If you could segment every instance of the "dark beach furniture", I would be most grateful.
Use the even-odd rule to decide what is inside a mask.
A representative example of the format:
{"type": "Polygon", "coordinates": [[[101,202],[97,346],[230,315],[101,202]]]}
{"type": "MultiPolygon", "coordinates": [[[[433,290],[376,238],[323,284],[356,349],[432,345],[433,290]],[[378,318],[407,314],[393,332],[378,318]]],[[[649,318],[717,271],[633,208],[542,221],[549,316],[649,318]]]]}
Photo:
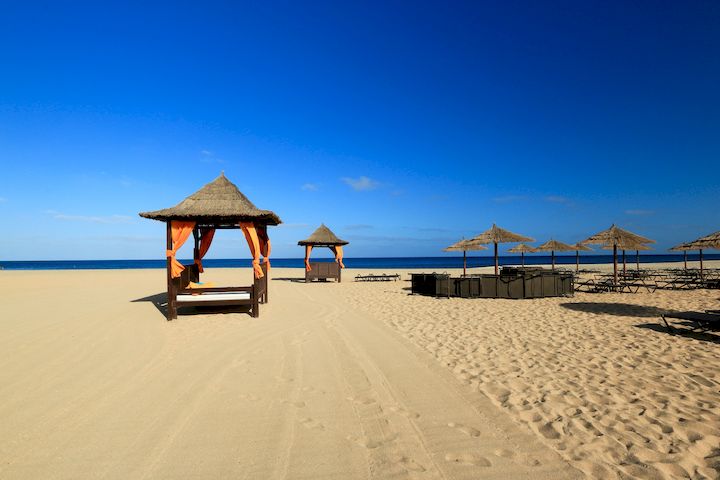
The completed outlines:
{"type": "Polygon", "coordinates": [[[716,311],[699,312],[692,311],[680,312],[662,314],[661,317],[670,333],[676,330],[669,324],[668,319],[675,319],[689,321],[696,326],[690,330],[710,331],[711,330],[720,330],[720,313],[708,313],[711,312],[718,312],[716,311]]]}
{"type": "Polygon", "coordinates": [[[447,274],[411,274],[411,290],[413,294],[449,297],[453,296],[465,298],[502,298],[515,299],[569,296],[573,295],[574,289],[574,276],[538,269],[530,269],[526,271],[503,270],[501,275],[485,274],[456,278],[452,278],[447,274]]]}
{"type": "Polygon", "coordinates": [[[396,281],[400,279],[400,274],[369,274],[367,275],[355,275],[355,281],[371,281],[369,282],[378,281],[396,281]]]}
{"type": "Polygon", "coordinates": [[[232,183],[222,174],[175,206],[167,209],[140,213],[142,217],[166,222],[167,292],[167,320],[177,319],[178,308],[189,306],[226,306],[249,305],[252,317],[259,317],[259,304],[268,302],[268,288],[267,277],[269,265],[270,241],[266,227],[282,223],[273,211],[259,209],[232,183]],[[203,271],[202,260],[209,248],[217,229],[238,229],[242,231],[250,249],[253,269],[253,281],[251,285],[207,288],[191,288],[193,283],[199,283],[200,275],[203,271]],[[177,252],[192,234],[194,241],[193,264],[183,265],[177,260],[177,252]]]}
{"type": "Polygon", "coordinates": [[[349,242],[339,239],[326,225],[322,224],[307,239],[299,241],[298,245],[305,247],[305,267],[306,271],[305,280],[307,284],[313,280],[326,281],[331,278],[341,283],[341,271],[344,267],[343,260],[343,246],[347,245],[349,242]],[[335,258],[334,263],[330,262],[310,262],[310,256],[311,252],[314,247],[328,247],[333,253],[335,258]]]}

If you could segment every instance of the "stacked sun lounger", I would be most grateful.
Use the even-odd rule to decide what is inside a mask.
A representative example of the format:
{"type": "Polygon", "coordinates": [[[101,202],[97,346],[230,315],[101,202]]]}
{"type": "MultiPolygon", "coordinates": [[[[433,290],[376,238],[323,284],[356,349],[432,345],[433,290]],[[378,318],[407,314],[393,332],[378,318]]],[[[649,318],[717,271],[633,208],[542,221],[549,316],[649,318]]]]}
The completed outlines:
{"type": "Polygon", "coordinates": [[[366,275],[355,275],[355,281],[396,281],[400,279],[400,274],[370,274],[366,275]]]}

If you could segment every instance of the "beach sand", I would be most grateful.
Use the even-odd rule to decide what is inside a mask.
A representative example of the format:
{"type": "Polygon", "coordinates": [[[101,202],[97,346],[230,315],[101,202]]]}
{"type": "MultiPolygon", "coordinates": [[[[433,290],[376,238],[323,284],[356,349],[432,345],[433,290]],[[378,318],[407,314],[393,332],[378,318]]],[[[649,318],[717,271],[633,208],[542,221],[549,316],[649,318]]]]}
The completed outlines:
{"type": "MultiPolygon", "coordinates": [[[[720,354],[717,337],[706,335],[670,335],[659,326],[658,309],[682,310],[720,307],[720,292],[708,290],[627,294],[578,294],[572,298],[527,300],[441,299],[408,295],[409,282],[355,283],[351,278],[361,271],[345,270],[343,284],[303,284],[300,269],[272,269],[269,304],[262,306],[260,319],[240,312],[188,314],[168,323],[157,306],[164,297],[164,270],[0,272],[0,478],[187,478],[306,479],[405,478],[419,479],[716,478],[720,460],[720,354]]],[[[249,284],[250,269],[207,269],[204,279],[220,284],[249,284]]]]}

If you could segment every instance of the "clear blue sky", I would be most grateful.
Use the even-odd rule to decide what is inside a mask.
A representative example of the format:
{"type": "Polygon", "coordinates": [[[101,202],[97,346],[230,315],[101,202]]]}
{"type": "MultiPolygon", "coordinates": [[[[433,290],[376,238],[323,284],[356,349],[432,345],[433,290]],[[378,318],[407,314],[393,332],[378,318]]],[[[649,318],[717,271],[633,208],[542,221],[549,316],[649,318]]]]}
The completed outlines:
{"type": "MultiPolygon", "coordinates": [[[[271,231],[277,258],[303,255],[296,243],[323,221],[350,243],[345,256],[439,255],[445,245],[497,225],[537,238],[576,242],[614,223],[657,240],[659,254],[670,246],[720,229],[720,3],[716,2],[389,2],[329,2],[137,2],[4,3],[0,23],[0,220],[0,260],[163,258],[164,225],[137,217],[138,212],[172,206],[224,171],[258,207],[275,210],[286,224],[271,231]]],[[[249,256],[239,232],[223,232],[208,255],[217,259],[249,256]]]]}

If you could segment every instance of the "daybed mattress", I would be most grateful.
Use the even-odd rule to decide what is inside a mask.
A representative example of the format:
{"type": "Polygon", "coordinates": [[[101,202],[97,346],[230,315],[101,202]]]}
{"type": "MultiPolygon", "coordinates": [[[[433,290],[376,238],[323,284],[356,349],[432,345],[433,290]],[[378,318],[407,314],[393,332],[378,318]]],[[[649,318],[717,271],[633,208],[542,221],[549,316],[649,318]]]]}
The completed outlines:
{"type": "Polygon", "coordinates": [[[250,300],[250,292],[207,292],[199,295],[183,294],[177,295],[177,301],[180,302],[186,301],[199,302],[205,301],[250,300]]]}

